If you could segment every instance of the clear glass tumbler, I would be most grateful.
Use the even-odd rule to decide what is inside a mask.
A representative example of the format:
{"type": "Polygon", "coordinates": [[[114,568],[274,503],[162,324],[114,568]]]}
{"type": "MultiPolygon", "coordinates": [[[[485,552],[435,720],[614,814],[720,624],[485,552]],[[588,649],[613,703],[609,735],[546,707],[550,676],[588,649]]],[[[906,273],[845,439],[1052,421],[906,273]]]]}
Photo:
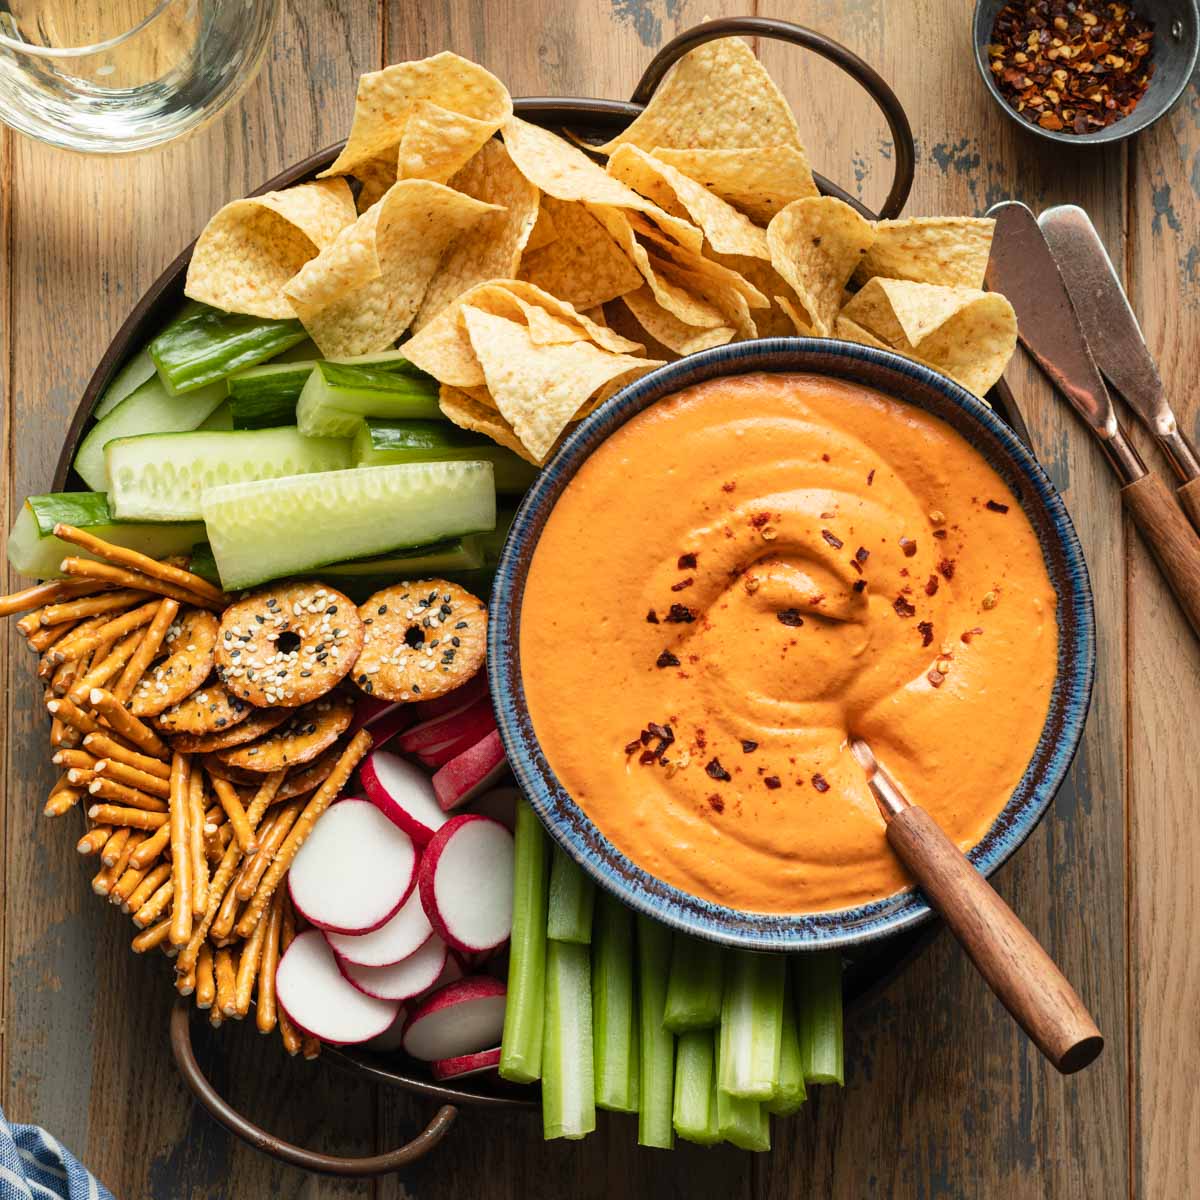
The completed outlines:
{"type": "Polygon", "coordinates": [[[96,154],[122,154],[145,150],[199,128],[241,93],[259,69],[281,0],[0,0],[0,119],[19,132],[61,148],[96,154]]]}

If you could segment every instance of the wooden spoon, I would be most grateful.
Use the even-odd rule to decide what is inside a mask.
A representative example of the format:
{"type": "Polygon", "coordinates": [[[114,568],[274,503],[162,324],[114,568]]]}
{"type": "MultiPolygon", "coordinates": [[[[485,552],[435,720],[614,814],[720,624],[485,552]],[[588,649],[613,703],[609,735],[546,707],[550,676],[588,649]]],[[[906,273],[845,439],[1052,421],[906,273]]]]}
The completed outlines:
{"type": "Polygon", "coordinates": [[[1036,939],[926,811],[910,803],[876,759],[868,743],[852,737],[849,748],[866,773],[868,784],[885,820],[887,840],[970,957],[988,985],[1046,1057],[1064,1074],[1074,1073],[1093,1062],[1103,1048],[1103,1038],[1077,993],[1036,939]]]}

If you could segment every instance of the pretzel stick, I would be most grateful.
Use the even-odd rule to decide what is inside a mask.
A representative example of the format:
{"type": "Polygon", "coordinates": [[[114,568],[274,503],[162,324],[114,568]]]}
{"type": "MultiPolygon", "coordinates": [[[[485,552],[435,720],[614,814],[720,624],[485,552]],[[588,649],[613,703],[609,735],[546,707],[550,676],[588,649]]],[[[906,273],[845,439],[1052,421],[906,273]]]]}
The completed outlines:
{"type": "Polygon", "coordinates": [[[102,689],[92,689],[89,699],[94,710],[110,724],[117,733],[131,742],[141,750],[156,757],[165,758],[170,754],[169,748],[147,725],[127,711],[111,693],[102,689]]]}
{"type": "Polygon", "coordinates": [[[125,666],[119,680],[113,689],[113,693],[122,704],[129,700],[136,686],[143,676],[161,647],[167,632],[179,611],[179,602],[168,598],[160,601],[157,611],[136,651],[125,666]]]}
{"type": "Polygon", "coordinates": [[[100,614],[112,614],[131,607],[147,598],[147,593],[140,589],[117,589],[62,603],[47,605],[37,613],[39,626],[53,626],[68,621],[73,621],[100,614]]]}
{"type": "Polygon", "coordinates": [[[105,688],[122,670],[135,651],[143,635],[140,630],[136,630],[115,643],[112,649],[105,654],[102,647],[97,648],[90,668],[86,674],[76,679],[67,695],[75,703],[81,705],[88,703],[92,688],[105,688]]]}
{"type": "Polygon", "coordinates": [[[224,1016],[234,1016],[236,1012],[236,980],[237,974],[232,951],[226,947],[216,950],[214,966],[216,987],[216,1006],[224,1016]]]}
{"type": "Polygon", "coordinates": [[[83,795],[83,790],[70,786],[66,778],[62,777],[54,786],[43,808],[43,814],[48,817],[55,817],[63,815],[77,804],[83,795]]]}
{"type": "Polygon", "coordinates": [[[31,650],[40,654],[47,650],[53,645],[64,638],[78,626],[79,622],[71,622],[50,627],[43,627],[30,634],[27,638],[26,644],[31,650]]]}
{"type": "Polygon", "coordinates": [[[209,1011],[209,1018],[211,1027],[215,1029],[220,1027],[223,1023],[223,1017],[218,1005],[214,1004],[209,1011]]]}
{"type": "Polygon", "coordinates": [[[228,826],[217,827],[206,824],[203,833],[203,841],[206,860],[210,862],[219,862],[223,854],[227,842],[222,840],[221,833],[222,828],[228,833],[228,826]]]}
{"type": "Polygon", "coordinates": [[[68,749],[59,749],[52,757],[51,762],[55,765],[67,768],[75,767],[90,769],[94,769],[97,761],[92,755],[81,749],[68,749]]]}
{"type": "Polygon", "coordinates": [[[240,902],[237,896],[235,886],[230,886],[225,893],[215,918],[210,927],[210,936],[217,942],[223,942],[229,940],[237,917],[240,902]]]}
{"type": "Polygon", "coordinates": [[[195,968],[196,987],[195,991],[197,1008],[204,1009],[210,1009],[214,1003],[215,993],[214,961],[212,948],[206,943],[201,947],[195,968]]]}
{"type": "MultiPolygon", "coordinates": [[[[165,914],[171,905],[174,893],[174,885],[171,879],[168,879],[158,887],[144,904],[134,911],[133,922],[137,927],[142,928],[154,923],[165,914]]],[[[172,910],[171,921],[173,927],[175,922],[172,910]]],[[[171,934],[168,933],[168,942],[171,934]]]]}
{"type": "Polygon", "coordinates": [[[100,727],[93,716],[68,700],[60,698],[47,701],[46,706],[49,713],[84,735],[100,731],[100,727]]]}
{"type": "Polygon", "coordinates": [[[92,777],[88,784],[89,793],[103,801],[155,813],[168,812],[168,803],[161,799],[119,782],[97,772],[93,769],[90,773],[92,777]]]}
{"type": "Polygon", "coordinates": [[[65,662],[80,658],[89,649],[94,648],[94,643],[88,645],[88,639],[112,620],[107,614],[101,614],[78,623],[65,637],[58,639],[48,648],[39,664],[39,677],[43,677],[43,670],[51,672],[60,665],[65,662]]]}
{"type": "Polygon", "coordinates": [[[57,718],[52,718],[49,737],[51,746],[57,748],[71,748],[79,746],[81,738],[79,732],[67,725],[57,718]]]}
{"type": "Polygon", "coordinates": [[[187,588],[138,572],[105,563],[68,556],[61,561],[60,568],[64,574],[75,577],[99,580],[120,587],[137,589],[176,600],[183,604],[210,609],[219,612],[227,606],[226,599],[216,600],[187,588]]]}
{"type": "MultiPolygon", "coordinates": [[[[149,872],[145,868],[140,869],[132,866],[127,859],[126,869],[109,895],[110,902],[120,906],[123,912],[129,912],[133,911],[128,902],[130,897],[142,883],[149,872]]],[[[131,860],[132,854],[133,845],[130,855],[131,860]]]]}
{"type": "Polygon", "coordinates": [[[70,768],[67,773],[67,780],[69,785],[73,787],[88,788],[95,778],[95,774],[94,770],[87,768],[70,768]]]}
{"type": "Polygon", "coordinates": [[[261,918],[272,896],[318,819],[338,795],[361,760],[370,749],[373,743],[370,733],[364,729],[358,731],[339,757],[331,773],[310,799],[264,875],[258,889],[239,919],[234,931],[241,937],[248,938],[261,918]]]}
{"type": "Polygon", "coordinates": [[[172,760],[169,807],[170,821],[170,842],[174,888],[173,917],[170,938],[171,945],[184,946],[190,940],[192,929],[192,879],[189,852],[189,822],[191,759],[186,754],[174,753],[172,760]]]}
{"type": "Polygon", "coordinates": [[[134,953],[140,954],[163,945],[167,942],[171,918],[167,917],[136,935],[131,942],[131,947],[134,953]]]}
{"type": "Polygon", "coordinates": [[[115,563],[158,580],[171,583],[206,598],[219,608],[224,608],[229,601],[222,591],[191,572],[154,559],[141,553],[108,543],[82,530],[61,523],[55,526],[55,536],[115,563]]]}
{"type": "Polygon", "coordinates": [[[93,889],[99,894],[107,896],[125,871],[128,860],[133,848],[127,838],[116,860],[111,867],[106,867],[93,879],[93,889]]]}
{"type": "Polygon", "coordinates": [[[209,876],[208,865],[204,848],[204,815],[205,797],[203,773],[198,769],[191,771],[189,786],[188,850],[192,880],[192,910],[194,919],[202,917],[206,911],[209,876]]]}
{"type": "Polygon", "coordinates": [[[21,635],[27,638],[42,627],[41,616],[45,609],[41,608],[27,614],[14,623],[16,628],[21,635]]]}
{"type": "Polygon", "coordinates": [[[158,859],[169,844],[170,827],[168,823],[152,833],[139,846],[131,858],[131,865],[141,868],[150,866],[158,859]]]}
{"type": "Polygon", "coordinates": [[[61,600],[90,594],[98,589],[93,584],[64,580],[51,580],[8,595],[0,596],[0,617],[13,615],[61,600]]]}
{"type": "Polygon", "coordinates": [[[239,873],[234,881],[233,888],[240,900],[247,900],[251,898],[263,871],[282,841],[282,837],[272,843],[272,836],[277,824],[278,814],[268,811],[254,833],[259,846],[256,851],[244,857],[239,873]],[[258,862],[263,864],[255,877],[254,885],[248,887],[246,881],[258,862]]]}
{"type": "Polygon", "coordinates": [[[240,1019],[244,1018],[248,1012],[263,952],[266,932],[269,921],[261,920],[251,936],[245,943],[241,952],[236,980],[235,1003],[235,1014],[240,1019]]]}
{"type": "Polygon", "coordinates": [[[87,734],[83,742],[84,747],[99,758],[123,764],[129,767],[154,776],[163,781],[168,781],[170,776],[170,765],[159,758],[144,755],[107,735],[106,731],[98,731],[87,734]]]}
{"type": "MultiPolygon", "coordinates": [[[[281,959],[295,937],[295,914],[288,895],[282,891],[278,894],[281,912],[279,950],[281,959]]],[[[293,1057],[299,1053],[302,1047],[302,1038],[283,1008],[279,1006],[277,1016],[281,1038],[286,1052],[293,1057]]]]}
{"type": "Polygon", "coordinates": [[[318,1038],[311,1035],[304,1035],[302,1039],[301,1047],[303,1058],[308,1061],[313,1061],[319,1057],[321,1050],[321,1044],[318,1038]]]}
{"type": "Polygon", "coordinates": [[[263,876],[280,849],[303,809],[303,801],[293,801],[280,809],[270,829],[264,833],[259,852],[247,859],[243,874],[237,882],[236,889],[239,899],[250,901],[260,884],[263,876]]]}
{"type": "Polygon", "coordinates": [[[194,966],[199,949],[208,935],[241,857],[241,850],[234,841],[227,847],[209,886],[208,906],[203,919],[193,930],[192,937],[187,946],[180,952],[177,968],[186,970],[194,966]]]}
{"type": "Polygon", "coordinates": [[[256,1027],[261,1034],[269,1034],[277,1025],[277,1011],[275,985],[275,976],[278,965],[280,936],[282,921],[284,893],[280,889],[272,899],[267,921],[260,924],[260,928],[265,927],[265,937],[259,969],[256,1002],[256,1027]]]}
{"type": "Polygon", "coordinates": [[[196,983],[196,973],[194,968],[184,975],[177,978],[177,989],[180,995],[185,996],[189,996],[195,991],[196,983]]]}
{"type": "Polygon", "coordinates": [[[150,796],[162,799],[169,798],[169,782],[153,774],[148,773],[115,760],[99,759],[93,762],[92,769],[97,777],[105,778],[150,796]]]}
{"type": "Polygon", "coordinates": [[[101,862],[106,866],[113,866],[118,862],[125,845],[135,832],[127,828],[123,828],[114,832],[105,845],[101,853],[101,862]]]}
{"type": "MultiPolygon", "coordinates": [[[[141,909],[171,877],[171,866],[167,863],[161,863],[146,872],[138,884],[126,898],[123,908],[136,915],[141,909]]],[[[130,859],[130,864],[136,866],[136,850],[130,859]]],[[[135,915],[135,924],[138,923],[135,915]]]]}
{"type": "Polygon", "coordinates": [[[100,853],[114,832],[112,825],[101,825],[97,824],[79,839],[76,848],[78,853],[85,856],[100,853]]]}
{"type": "Polygon", "coordinates": [[[151,601],[111,619],[105,614],[83,623],[66,638],[52,646],[46,653],[46,658],[56,664],[91,653],[100,646],[123,636],[150,623],[157,607],[157,601],[151,601]]]}
{"type": "Polygon", "coordinates": [[[127,826],[141,830],[155,830],[168,823],[168,813],[152,812],[113,805],[102,804],[92,806],[88,811],[88,816],[97,823],[127,826]]]}
{"type": "Polygon", "coordinates": [[[79,659],[71,659],[57,666],[50,677],[49,684],[50,698],[66,696],[82,669],[86,671],[87,661],[79,659]]]}
{"type": "Polygon", "coordinates": [[[254,832],[249,823],[246,811],[236,790],[232,784],[210,772],[209,777],[218,799],[227,816],[239,844],[245,854],[253,853],[257,847],[254,832]]]}

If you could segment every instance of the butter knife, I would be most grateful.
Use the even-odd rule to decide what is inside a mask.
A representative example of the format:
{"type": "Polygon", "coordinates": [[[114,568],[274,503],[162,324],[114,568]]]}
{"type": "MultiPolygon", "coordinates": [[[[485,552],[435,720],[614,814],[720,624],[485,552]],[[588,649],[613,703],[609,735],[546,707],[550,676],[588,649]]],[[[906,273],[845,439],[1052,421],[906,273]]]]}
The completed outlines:
{"type": "Polygon", "coordinates": [[[1046,210],[1037,218],[1064,279],[1097,366],[1157,440],[1182,483],[1177,489],[1178,499],[1196,529],[1200,531],[1200,456],[1177,424],[1156,365],[1111,260],[1088,213],[1076,205],[1061,205],[1046,210]]]}
{"type": "Polygon", "coordinates": [[[1111,398],[1092,355],[1066,285],[1044,235],[1031,209],[1017,201],[996,204],[987,212],[996,222],[985,280],[987,288],[1005,295],[1016,310],[1019,338],[1034,360],[1089,427],[1121,481],[1121,498],[1197,636],[1200,636],[1200,540],[1166,485],[1147,468],[1118,421],[1111,398]]]}

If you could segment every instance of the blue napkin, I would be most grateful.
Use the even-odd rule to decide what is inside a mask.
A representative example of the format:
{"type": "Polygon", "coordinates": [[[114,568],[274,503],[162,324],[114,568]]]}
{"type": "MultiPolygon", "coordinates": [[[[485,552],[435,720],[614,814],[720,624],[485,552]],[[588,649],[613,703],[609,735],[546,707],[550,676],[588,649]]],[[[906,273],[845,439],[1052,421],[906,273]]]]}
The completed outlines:
{"type": "Polygon", "coordinates": [[[102,1185],[50,1134],[35,1125],[10,1125],[0,1109],[0,1200],[114,1200],[112,1194],[102,1185]]]}

